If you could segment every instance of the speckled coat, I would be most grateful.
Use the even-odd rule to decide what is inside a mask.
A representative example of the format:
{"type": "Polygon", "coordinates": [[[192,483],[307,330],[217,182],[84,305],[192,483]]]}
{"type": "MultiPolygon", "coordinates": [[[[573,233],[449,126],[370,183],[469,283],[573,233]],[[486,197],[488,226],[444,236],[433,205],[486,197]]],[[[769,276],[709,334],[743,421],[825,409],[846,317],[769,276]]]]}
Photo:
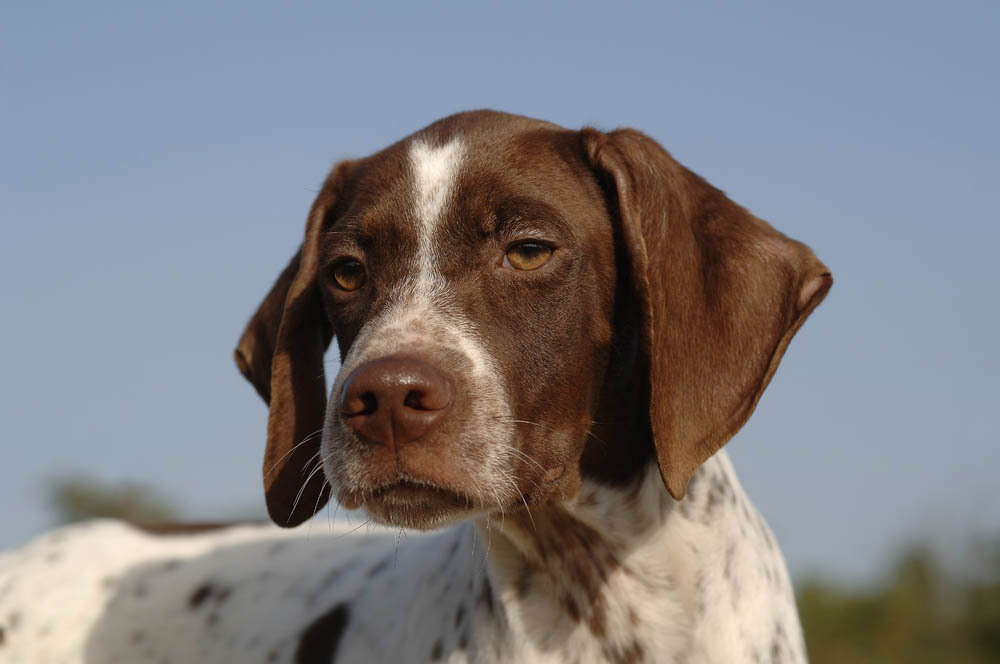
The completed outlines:
{"type": "Polygon", "coordinates": [[[147,662],[516,662],[761,662],[789,664],[805,662],[804,647],[786,568],[771,533],[740,487],[725,453],[717,454],[696,473],[682,502],[668,496],[656,471],[622,491],[586,486],[575,501],[533,513],[534,526],[522,516],[469,523],[433,535],[410,534],[369,526],[338,524],[332,534],[321,520],[295,532],[268,526],[240,526],[194,534],[152,534],[118,522],[97,521],[57,530],[0,559],[0,661],[12,664],[147,662]]]}
{"type": "Polygon", "coordinates": [[[803,662],[805,653],[787,573],[772,535],[744,495],[722,448],[751,415],[793,335],[831,287],[831,274],[806,246],[786,237],[675,161],[658,143],[634,130],[574,130],[502,112],[478,111],[448,117],[367,158],[340,162],[331,170],[309,213],[302,245],[249,321],[236,349],[236,363],[270,407],[263,475],[267,511],[276,525],[293,528],[316,514],[332,498],[391,530],[325,534],[254,526],[157,536],[120,523],[104,522],[60,530],[0,559],[0,663],[356,662],[803,662]],[[324,354],[335,337],[342,361],[329,389],[324,378],[324,354]]]}

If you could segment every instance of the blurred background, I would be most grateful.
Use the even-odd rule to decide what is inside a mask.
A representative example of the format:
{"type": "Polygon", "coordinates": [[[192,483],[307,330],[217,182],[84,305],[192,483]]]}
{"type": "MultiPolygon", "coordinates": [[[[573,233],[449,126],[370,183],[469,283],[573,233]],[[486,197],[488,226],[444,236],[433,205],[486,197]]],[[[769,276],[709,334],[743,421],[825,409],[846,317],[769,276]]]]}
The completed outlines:
{"type": "Polygon", "coordinates": [[[230,360],[241,327],[299,243],[308,207],[328,167],[337,159],[368,154],[453,111],[490,106],[567,125],[634,126],[654,136],[681,161],[790,236],[806,241],[835,272],[835,288],[796,338],[754,417],[729,446],[742,482],[777,534],[798,586],[810,648],[815,662],[993,661],[1000,649],[1000,457],[997,417],[1000,373],[996,205],[1000,158],[1000,5],[994,2],[766,3],[466,3],[283,3],[8,3],[0,7],[0,343],[0,441],[4,471],[0,489],[0,548],[15,546],[54,524],[95,514],[206,520],[264,516],[260,472],[266,410],[230,360]]]}

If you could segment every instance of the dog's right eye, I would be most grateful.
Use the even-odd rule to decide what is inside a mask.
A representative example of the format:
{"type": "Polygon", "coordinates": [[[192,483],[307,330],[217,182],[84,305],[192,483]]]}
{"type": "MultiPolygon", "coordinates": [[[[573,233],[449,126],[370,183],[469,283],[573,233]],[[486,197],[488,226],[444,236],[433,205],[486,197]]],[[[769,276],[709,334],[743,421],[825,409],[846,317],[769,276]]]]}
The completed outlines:
{"type": "Polygon", "coordinates": [[[333,280],[340,289],[348,292],[358,290],[365,282],[365,273],[364,268],[359,261],[352,259],[344,259],[335,263],[331,269],[331,273],[333,280]]]}

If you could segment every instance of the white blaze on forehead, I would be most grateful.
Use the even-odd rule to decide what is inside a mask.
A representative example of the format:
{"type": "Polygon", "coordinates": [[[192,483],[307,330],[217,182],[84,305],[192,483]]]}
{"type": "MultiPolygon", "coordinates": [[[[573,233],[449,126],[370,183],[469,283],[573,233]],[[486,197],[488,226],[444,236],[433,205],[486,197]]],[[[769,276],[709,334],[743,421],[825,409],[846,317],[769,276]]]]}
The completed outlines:
{"type": "Polygon", "coordinates": [[[446,201],[460,164],[464,149],[462,142],[458,139],[453,139],[443,146],[432,146],[423,141],[415,141],[410,149],[410,158],[413,165],[417,203],[417,214],[423,226],[434,225],[446,201]]]}
{"type": "MultiPolygon", "coordinates": [[[[411,300],[404,303],[401,319],[395,323],[404,333],[414,325],[435,317],[434,298],[442,296],[446,285],[438,270],[436,248],[433,243],[434,234],[457,177],[464,153],[464,144],[460,139],[454,138],[442,146],[433,146],[421,140],[414,141],[409,153],[414,175],[415,214],[418,224],[417,274],[411,300]]],[[[488,363],[483,351],[472,339],[461,321],[450,320],[459,348],[472,361],[474,373],[483,374],[488,370],[488,363]]]]}
{"type": "Polygon", "coordinates": [[[444,145],[433,146],[421,140],[414,141],[409,153],[414,175],[415,216],[418,222],[418,291],[425,293],[433,289],[436,281],[436,262],[432,242],[433,235],[456,178],[464,151],[463,143],[458,139],[453,139],[444,145]]]}
{"type": "Polygon", "coordinates": [[[334,391],[338,391],[345,375],[367,359],[392,354],[407,346],[420,346],[430,342],[454,346],[471,361],[473,374],[477,376],[497,376],[489,355],[476,339],[473,326],[457,311],[445,279],[440,272],[437,259],[439,248],[433,240],[454,188],[462,164],[465,148],[461,139],[454,138],[442,145],[433,145],[423,140],[416,140],[408,147],[413,183],[413,214],[418,243],[416,254],[406,279],[392,288],[392,304],[386,311],[365,323],[344,360],[334,391]]]}

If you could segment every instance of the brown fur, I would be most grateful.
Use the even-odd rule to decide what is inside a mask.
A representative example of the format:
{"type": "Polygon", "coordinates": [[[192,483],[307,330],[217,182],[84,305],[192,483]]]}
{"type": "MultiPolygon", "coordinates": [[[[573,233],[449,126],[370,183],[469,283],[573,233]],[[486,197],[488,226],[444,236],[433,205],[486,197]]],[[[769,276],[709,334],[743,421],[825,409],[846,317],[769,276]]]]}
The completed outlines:
{"type": "MultiPolygon", "coordinates": [[[[453,300],[494,355],[510,394],[516,395],[516,418],[540,426],[516,426],[515,446],[537,462],[537,468],[523,461],[511,471],[530,505],[576,494],[583,475],[617,484],[633,478],[654,454],[669,492],[679,499],[693,471],[739,429],[752,412],[792,336],[831,286],[830,273],[805,246],[781,235],[673,160],[658,144],[636,131],[571,131],[527,118],[482,111],[449,117],[370,157],[335,167],[310,211],[304,244],[249,323],[237,350],[238,366],[270,405],[264,480],[270,514],[279,525],[296,525],[328,499],[325,480],[316,473],[303,489],[303,468],[317,454],[323,421],[327,397],[321,358],[334,329],[343,358],[364,322],[387,306],[391,285],[404,277],[405,258],[416,251],[407,149],[415,138],[439,144],[459,134],[467,147],[454,194],[435,240],[441,272],[449,284],[453,300]],[[522,273],[495,269],[507,243],[529,234],[557,247],[545,269],[522,273]],[[370,276],[365,286],[350,294],[330,286],[329,264],[346,255],[361,260],[370,276]]],[[[462,424],[462,405],[457,402],[438,430],[429,434],[423,451],[408,453],[436,487],[463,494],[463,478],[443,461],[451,453],[449,433],[462,424]]],[[[390,470],[391,460],[367,459],[373,477],[390,470]]]]}
{"type": "Polygon", "coordinates": [[[728,199],[724,194],[673,160],[658,144],[635,130],[620,130],[607,135],[584,129],[583,138],[588,154],[617,202],[618,213],[631,263],[631,280],[642,310],[642,344],[649,367],[649,414],[662,477],[673,497],[680,499],[693,472],[733,436],[748,419],[771,378],[791,338],[833,284],[830,272],[805,245],[791,240],[728,199]]]}

